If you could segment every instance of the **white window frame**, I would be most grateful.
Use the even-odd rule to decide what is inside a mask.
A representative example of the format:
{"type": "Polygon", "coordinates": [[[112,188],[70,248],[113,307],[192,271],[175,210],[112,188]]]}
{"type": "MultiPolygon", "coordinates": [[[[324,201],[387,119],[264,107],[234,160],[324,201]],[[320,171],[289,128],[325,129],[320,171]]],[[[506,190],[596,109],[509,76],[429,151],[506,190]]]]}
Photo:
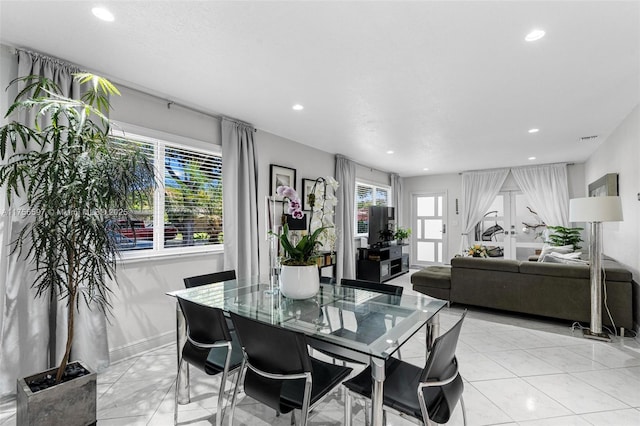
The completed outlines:
{"type": "Polygon", "coordinates": [[[154,229],[153,248],[144,250],[127,250],[120,252],[121,260],[126,262],[165,257],[175,257],[189,255],[203,255],[211,253],[223,253],[224,244],[217,244],[183,247],[164,247],[164,200],[165,196],[163,188],[164,182],[164,158],[166,146],[181,148],[208,155],[218,155],[222,158],[222,151],[221,146],[198,140],[143,127],[128,123],[113,121],[111,133],[115,136],[147,143],[154,144],[154,167],[156,171],[156,178],[160,184],[155,191],[153,199],[153,225],[154,229]]]}
{"type": "MultiPolygon", "coordinates": [[[[358,199],[357,201],[358,187],[360,186],[372,188],[374,191],[374,201],[375,199],[375,192],[379,189],[387,191],[388,197],[388,202],[391,203],[392,197],[392,191],[391,186],[385,185],[378,183],[364,180],[360,179],[356,179],[354,195],[355,193],[354,206],[354,233],[356,238],[364,237],[368,237],[368,228],[366,233],[358,233],[358,205],[357,207],[358,199]]],[[[391,204],[387,204],[387,206],[391,207],[391,204]]]]}

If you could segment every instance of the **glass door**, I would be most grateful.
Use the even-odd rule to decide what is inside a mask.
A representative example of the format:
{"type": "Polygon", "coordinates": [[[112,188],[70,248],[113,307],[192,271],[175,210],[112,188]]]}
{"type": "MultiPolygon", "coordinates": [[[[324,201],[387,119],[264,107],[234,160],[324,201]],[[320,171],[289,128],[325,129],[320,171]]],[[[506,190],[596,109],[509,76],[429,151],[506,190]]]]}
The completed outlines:
{"type": "Polygon", "coordinates": [[[426,194],[412,194],[412,223],[413,237],[411,240],[411,264],[417,266],[423,266],[435,264],[443,264],[444,260],[443,256],[447,253],[445,236],[446,232],[446,225],[445,221],[446,213],[446,193],[430,193],[426,194]]]}
{"type": "Polygon", "coordinates": [[[546,226],[533,209],[528,204],[523,194],[518,191],[506,191],[499,194],[480,222],[476,225],[475,234],[475,243],[485,245],[491,257],[520,260],[526,260],[542,248],[546,226]]]}

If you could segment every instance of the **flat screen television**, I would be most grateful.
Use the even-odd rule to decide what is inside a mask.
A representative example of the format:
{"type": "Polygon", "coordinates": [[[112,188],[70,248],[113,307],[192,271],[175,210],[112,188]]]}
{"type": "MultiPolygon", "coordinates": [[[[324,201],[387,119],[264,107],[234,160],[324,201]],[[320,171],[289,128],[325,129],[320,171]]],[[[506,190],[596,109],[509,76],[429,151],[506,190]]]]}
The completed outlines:
{"type": "Polygon", "coordinates": [[[369,209],[369,223],[368,242],[370,247],[372,248],[388,246],[390,241],[393,240],[393,234],[395,227],[395,212],[394,207],[378,206],[371,206],[369,209]]]}

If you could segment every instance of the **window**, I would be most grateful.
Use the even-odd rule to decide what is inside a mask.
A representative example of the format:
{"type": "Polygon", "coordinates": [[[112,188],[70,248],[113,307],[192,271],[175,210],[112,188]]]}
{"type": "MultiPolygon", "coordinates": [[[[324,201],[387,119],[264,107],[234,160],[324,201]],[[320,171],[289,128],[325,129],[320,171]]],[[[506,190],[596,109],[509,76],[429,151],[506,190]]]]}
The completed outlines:
{"type": "MultiPolygon", "coordinates": [[[[132,211],[122,212],[116,219],[118,225],[117,229],[121,250],[130,252],[159,253],[197,252],[207,249],[219,248],[223,242],[222,213],[222,158],[219,150],[200,149],[196,140],[188,146],[159,138],[126,133],[125,137],[115,137],[124,143],[136,144],[144,149],[153,160],[156,170],[158,185],[154,192],[151,187],[147,198],[136,203],[132,211]]],[[[167,140],[170,135],[164,135],[167,140]]]]}
{"type": "Polygon", "coordinates": [[[369,213],[368,208],[371,206],[388,206],[390,199],[390,188],[388,187],[378,186],[360,182],[356,182],[356,207],[356,219],[355,227],[357,236],[368,236],[368,231],[369,213]]]}

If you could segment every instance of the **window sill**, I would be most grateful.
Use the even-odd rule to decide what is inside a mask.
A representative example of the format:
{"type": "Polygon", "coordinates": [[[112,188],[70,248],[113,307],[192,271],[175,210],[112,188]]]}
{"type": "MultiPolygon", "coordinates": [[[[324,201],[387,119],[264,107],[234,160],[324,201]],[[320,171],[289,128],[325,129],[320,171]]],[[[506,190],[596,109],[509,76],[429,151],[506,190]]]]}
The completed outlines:
{"type": "Polygon", "coordinates": [[[160,252],[151,251],[143,253],[130,253],[124,252],[118,261],[118,264],[129,264],[166,259],[189,257],[205,256],[213,254],[224,254],[224,249],[222,244],[214,247],[205,249],[197,249],[167,250],[160,252]]]}

